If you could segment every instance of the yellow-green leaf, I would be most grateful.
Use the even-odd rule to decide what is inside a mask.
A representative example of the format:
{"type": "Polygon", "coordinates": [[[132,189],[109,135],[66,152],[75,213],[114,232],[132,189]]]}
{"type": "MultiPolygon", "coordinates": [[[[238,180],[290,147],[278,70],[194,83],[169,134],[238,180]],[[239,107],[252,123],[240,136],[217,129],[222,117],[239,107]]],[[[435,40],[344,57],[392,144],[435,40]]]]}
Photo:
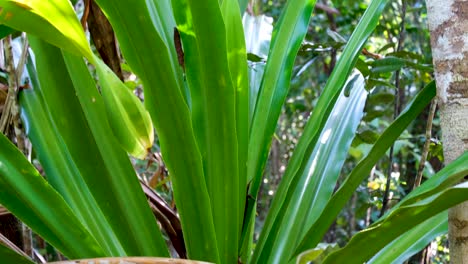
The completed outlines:
{"type": "Polygon", "coordinates": [[[80,23],[76,15],[72,6],[68,0],[0,0],[0,24],[4,24],[17,30],[27,32],[37,36],[52,44],[75,54],[79,54],[86,57],[90,60],[93,61],[92,53],[80,23]]]}
{"type": "Polygon", "coordinates": [[[150,149],[154,140],[153,128],[150,116],[140,100],[128,89],[108,67],[104,62],[95,57],[96,64],[96,68],[99,78],[106,111],[113,133],[124,149],[132,155],[143,160],[147,154],[148,149],[150,149]]]}

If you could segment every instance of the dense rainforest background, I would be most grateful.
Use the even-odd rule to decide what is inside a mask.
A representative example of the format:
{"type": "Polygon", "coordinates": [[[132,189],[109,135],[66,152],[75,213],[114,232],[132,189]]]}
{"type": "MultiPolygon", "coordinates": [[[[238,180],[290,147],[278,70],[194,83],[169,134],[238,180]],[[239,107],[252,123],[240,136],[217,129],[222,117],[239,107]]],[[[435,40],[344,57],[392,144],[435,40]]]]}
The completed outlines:
{"type": "MultiPolygon", "coordinates": [[[[392,56],[399,58],[412,58],[416,64],[401,66],[390,63],[371,68],[373,74],[367,85],[374,87],[367,101],[364,117],[352,146],[343,170],[343,176],[349,172],[370,146],[401,111],[412,97],[433,78],[432,59],[425,1],[393,1],[383,13],[378,26],[366,45],[362,55],[363,61],[392,56]]],[[[296,63],[291,88],[273,142],[266,176],[263,182],[259,204],[260,208],[257,225],[261,226],[272,198],[297,141],[302,132],[309,114],[313,109],[317,98],[337,60],[337,54],[349,37],[358,19],[365,10],[366,6],[362,1],[332,1],[327,4],[317,5],[306,37],[306,41],[299,53],[296,63]]],[[[362,183],[326,234],[325,241],[330,243],[337,242],[344,245],[355,232],[366,228],[377,219],[390,206],[401,199],[414,188],[419,174],[423,180],[441,169],[443,161],[441,134],[437,112],[429,106],[422,113],[395,143],[392,150],[376,164],[368,178],[362,183]],[[428,121],[432,123],[429,149],[424,149],[428,121]],[[424,166],[419,166],[423,155],[428,155],[424,166]]],[[[410,263],[448,263],[449,259],[446,235],[440,235],[426,250],[411,258],[410,263]]],[[[262,14],[277,20],[285,1],[258,1],[251,9],[256,14],[262,14]]]]}
{"type": "Polygon", "coordinates": [[[440,115],[435,94],[434,70],[425,0],[378,1],[338,0],[310,1],[286,0],[160,1],[122,1],[116,4],[106,0],[62,1],[18,1],[0,0],[1,55],[0,60],[0,127],[3,134],[0,143],[0,212],[0,257],[12,263],[42,263],[78,258],[134,256],[178,257],[221,263],[345,263],[449,263],[447,209],[467,199],[467,185],[452,187],[467,175],[467,152],[445,169],[440,115]]]}

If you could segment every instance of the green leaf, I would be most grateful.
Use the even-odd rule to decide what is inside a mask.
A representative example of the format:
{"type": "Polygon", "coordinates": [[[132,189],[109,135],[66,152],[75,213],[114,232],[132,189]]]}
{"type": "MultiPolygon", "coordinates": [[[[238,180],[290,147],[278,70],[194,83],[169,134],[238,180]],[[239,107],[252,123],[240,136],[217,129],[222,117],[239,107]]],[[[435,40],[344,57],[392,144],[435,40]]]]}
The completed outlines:
{"type": "Polygon", "coordinates": [[[140,159],[144,159],[148,153],[148,149],[152,147],[154,139],[153,128],[150,116],[139,99],[129,90],[103,61],[96,57],[96,68],[100,81],[105,107],[109,122],[113,132],[121,146],[132,155],[140,159]]]}
{"type": "Polygon", "coordinates": [[[380,91],[376,93],[370,95],[368,99],[368,104],[370,105],[379,106],[377,105],[389,104],[393,102],[395,97],[395,95],[394,94],[389,92],[380,91]]]}
{"type": "Polygon", "coordinates": [[[355,67],[366,77],[370,75],[371,73],[371,71],[369,69],[369,65],[363,60],[359,58],[356,62],[356,63],[355,67]]]}
{"type": "MultiPolygon", "coordinates": [[[[36,58],[41,80],[48,89],[43,89],[44,100],[47,105],[56,126],[65,145],[68,150],[75,165],[112,229],[125,251],[125,255],[145,255],[168,256],[167,248],[142,191],[138,180],[127,154],[113,136],[106,115],[103,100],[83,59],[69,54],[43,42],[31,40],[33,50],[37,51],[36,58]],[[55,65],[55,71],[49,71],[49,65],[55,65]]],[[[55,172],[59,177],[65,172],[55,172]]],[[[79,192],[71,195],[80,195],[83,193],[79,192]]],[[[113,254],[123,255],[114,251],[113,254]]],[[[85,201],[81,206],[87,206],[85,201]]]]}
{"type": "Polygon", "coordinates": [[[386,57],[375,61],[370,65],[372,66],[371,71],[373,73],[380,73],[393,72],[399,70],[405,65],[405,61],[399,58],[395,57],[386,57]]]}
{"type": "MultiPolygon", "coordinates": [[[[432,195],[410,203],[406,203],[400,202],[402,206],[399,206],[379,222],[353,236],[346,246],[326,258],[324,263],[343,263],[352,258],[357,263],[361,263],[365,262],[389,243],[410,229],[430,218],[468,199],[468,181],[438,192],[432,195]],[[360,251],[360,255],[355,253],[360,251]]],[[[461,178],[468,173],[468,152],[465,152],[462,156],[447,166],[449,169],[441,171],[437,174],[443,174],[450,170],[450,168],[456,167],[460,172],[454,175],[447,175],[447,178],[461,178]]]]}
{"type": "Polygon", "coordinates": [[[117,88],[111,89],[108,85],[117,86],[122,86],[121,84],[105,64],[92,54],[87,41],[80,24],[69,1],[64,0],[44,1],[39,1],[35,0],[29,1],[24,0],[20,1],[11,1],[5,2],[5,16],[0,18],[4,18],[4,22],[13,27],[18,26],[20,30],[26,31],[36,35],[57,46],[65,50],[80,54],[86,57],[96,65],[103,87],[103,91],[106,95],[106,110],[108,110],[112,127],[115,134],[126,150],[138,158],[145,158],[148,147],[151,147],[153,139],[153,133],[149,116],[138,101],[127,91],[117,88]],[[18,17],[22,20],[16,21],[18,17]],[[49,25],[53,29],[48,29],[49,25]]]}
{"type": "MultiPolygon", "coordinates": [[[[242,234],[245,235],[249,234],[246,229],[254,217],[257,197],[260,186],[264,168],[268,155],[272,137],[274,133],[280,113],[288,92],[295,58],[307,31],[312,11],[315,5],[315,0],[303,1],[299,0],[288,1],[282,12],[281,16],[274,29],[270,46],[267,63],[265,67],[260,87],[258,92],[256,92],[256,87],[251,88],[251,104],[253,107],[253,114],[250,127],[250,133],[247,164],[247,182],[250,184],[248,194],[252,199],[247,200],[242,234]]],[[[241,237],[241,240],[247,240],[241,237]]],[[[258,260],[254,259],[254,263],[258,260]]]]}
{"type": "Polygon", "coordinates": [[[341,186],[335,193],[321,213],[317,220],[310,228],[302,241],[296,250],[295,254],[299,254],[308,249],[315,247],[322,238],[335,218],[346,204],[359,185],[390,146],[397,140],[399,136],[406,128],[428,104],[436,94],[435,82],[432,82],[420,92],[413,99],[402,112],[398,118],[384,131],[365,158],[363,158],[351,172],[341,186]]]}
{"type": "Polygon", "coordinates": [[[405,233],[387,245],[369,260],[367,263],[371,264],[386,263],[402,263],[425,248],[426,246],[438,236],[448,232],[448,216],[447,212],[442,212],[418,225],[405,233]]]}
{"type": "MultiPolygon", "coordinates": [[[[429,197],[437,194],[443,191],[457,183],[464,177],[466,176],[466,164],[463,164],[463,161],[468,158],[468,152],[465,152],[460,158],[450,164],[452,165],[445,167],[435,175],[426,180],[423,184],[416,189],[411,192],[406,196],[396,205],[383,216],[385,216],[391,213],[397,209],[401,206],[411,205],[429,197]]],[[[379,223],[386,217],[382,217],[373,224],[375,225],[379,223]]]]}
{"type": "Polygon", "coordinates": [[[432,73],[434,70],[433,66],[434,65],[430,64],[414,63],[414,62],[407,60],[405,60],[405,66],[415,69],[415,70],[419,70],[423,72],[432,73]]]}
{"type": "Polygon", "coordinates": [[[239,236],[242,228],[243,216],[244,211],[247,186],[247,179],[246,175],[247,171],[248,142],[249,138],[249,87],[247,59],[245,40],[241,17],[237,0],[225,0],[222,4],[221,9],[227,33],[227,51],[230,76],[235,89],[236,111],[236,132],[238,144],[239,192],[238,200],[239,202],[238,224],[239,226],[238,230],[239,236]]]}
{"type": "Polygon", "coordinates": [[[239,157],[245,162],[245,156],[247,145],[247,109],[241,109],[246,105],[248,98],[242,98],[247,92],[245,80],[246,70],[246,55],[241,43],[242,29],[234,26],[232,20],[240,26],[240,15],[235,13],[239,8],[225,2],[226,8],[236,8],[225,13],[224,18],[217,0],[209,0],[203,1],[187,0],[185,1],[173,1],[173,8],[186,56],[186,70],[188,83],[192,97],[192,114],[194,130],[203,160],[206,183],[211,203],[218,250],[221,263],[233,263],[237,261],[237,248],[240,224],[239,183],[245,184],[245,180],[239,181],[239,157]],[[234,35],[228,38],[226,25],[230,26],[229,34],[234,35]],[[243,148],[244,153],[238,153],[239,146],[243,148]],[[228,54],[228,47],[234,49],[228,54]],[[236,134],[237,128],[242,130],[236,134]],[[237,125],[237,121],[243,122],[237,125]]]}
{"type": "Polygon", "coordinates": [[[348,82],[352,82],[353,87],[350,96],[346,97],[343,91],[330,115],[331,117],[322,129],[320,137],[308,142],[312,133],[310,129],[313,122],[309,121],[299,142],[298,147],[291,160],[279,187],[263,229],[253,259],[258,263],[266,263],[270,262],[285,263],[291,258],[299,241],[303,239],[303,236],[319,215],[332,195],[343,164],[345,160],[350,146],[362,117],[367,92],[364,88],[364,78],[358,73],[358,78],[351,77],[348,82]]]}
{"type": "Polygon", "coordinates": [[[282,106],[288,93],[292,70],[295,58],[304,37],[307,32],[310,17],[315,4],[315,0],[302,1],[298,0],[288,1],[282,12],[281,16],[274,29],[267,63],[258,95],[253,117],[250,134],[247,181],[253,181],[248,193],[256,198],[260,184],[264,166],[266,161],[268,151],[270,144],[282,106]]]}
{"type": "Polygon", "coordinates": [[[379,134],[372,130],[364,130],[366,131],[359,132],[357,135],[360,140],[365,143],[369,144],[373,144],[378,140],[379,136],[379,134]]]}
{"type": "Polygon", "coordinates": [[[0,244],[0,259],[5,263],[25,264],[35,264],[32,260],[21,255],[12,250],[1,243],[0,244]]]}
{"type": "Polygon", "coordinates": [[[48,1],[38,0],[0,0],[0,23],[20,31],[24,31],[40,37],[52,44],[75,54],[80,54],[93,61],[92,53],[87,41],[80,23],[69,1],[65,0],[52,0],[48,1]]]}
{"type": "Polygon", "coordinates": [[[190,93],[188,89],[184,83],[182,68],[179,64],[178,60],[178,56],[176,51],[175,42],[174,30],[176,27],[175,21],[170,0],[146,0],[146,5],[148,10],[149,16],[166,47],[168,48],[168,53],[173,73],[178,86],[179,86],[184,97],[184,99],[187,105],[190,105],[190,93]]]}
{"type": "Polygon", "coordinates": [[[31,36],[29,36],[30,43],[35,51],[36,64],[40,71],[41,83],[48,85],[43,94],[32,62],[28,61],[27,65],[33,88],[23,91],[20,97],[20,103],[22,110],[22,117],[26,124],[26,132],[32,143],[50,184],[62,195],[67,203],[73,210],[81,222],[88,228],[99,243],[106,251],[106,255],[118,256],[125,254],[121,245],[110,227],[108,222],[96,201],[91,194],[81,174],[89,173],[89,177],[106,173],[102,166],[95,166],[101,159],[96,153],[95,140],[89,137],[90,133],[80,111],[73,113],[79,103],[73,99],[74,91],[69,89],[62,89],[66,82],[54,82],[53,77],[59,79],[63,76],[54,76],[48,73],[48,64],[44,65],[43,57],[48,55],[47,47],[53,47],[43,42],[39,42],[31,36]],[[44,103],[44,94],[48,100],[49,104],[44,103]],[[41,49],[40,44],[46,44],[41,49]],[[54,111],[49,111],[49,107],[54,111]],[[77,142],[76,138],[81,138],[77,142]]]}
{"type": "Polygon", "coordinates": [[[17,31],[13,29],[4,25],[0,25],[0,39],[2,39],[7,36],[14,33],[15,32],[17,31]]]}
{"type": "Polygon", "coordinates": [[[252,53],[248,53],[247,56],[248,61],[253,62],[263,62],[264,60],[263,58],[257,55],[252,53]]]}
{"type": "Polygon", "coordinates": [[[156,29],[149,13],[147,5],[144,1],[123,1],[97,0],[97,2],[104,11],[109,19],[117,36],[123,54],[125,59],[132,69],[141,79],[144,85],[145,103],[153,121],[159,140],[163,158],[171,176],[176,204],[180,215],[184,238],[189,258],[214,262],[218,262],[216,241],[210,202],[204,176],[202,159],[194,135],[188,102],[183,92],[184,88],[177,78],[181,78],[173,67],[168,67],[174,63],[174,58],[170,54],[172,45],[167,45],[156,29]],[[151,48],[141,48],[142,44],[151,48]],[[192,201],[198,201],[195,207],[192,201]],[[138,13],[138,20],[134,15],[138,13]]]}
{"type": "Polygon", "coordinates": [[[65,255],[70,258],[95,257],[101,257],[105,255],[103,251],[94,238],[77,218],[60,195],[52,188],[22,154],[4,135],[0,133],[0,172],[0,203],[17,217],[65,255]]]}
{"type": "MultiPolygon", "coordinates": [[[[118,219],[114,219],[114,229],[119,231],[119,238],[126,243],[128,255],[164,256],[168,256],[167,248],[150,210],[128,157],[114,137],[109,136],[111,129],[106,119],[105,106],[85,63],[81,58],[62,52],[68,70],[76,92],[91,131],[98,144],[99,151],[109,172],[109,178],[102,178],[105,182],[100,182],[99,179],[85,179],[94,182],[92,189],[97,200],[108,206],[105,215],[109,218],[115,214],[119,214],[118,219]],[[105,186],[109,191],[104,193],[99,189],[105,186]],[[117,221],[121,223],[117,227],[117,221]]],[[[99,175],[103,177],[108,175],[99,175]]]]}
{"type": "Polygon", "coordinates": [[[300,254],[297,258],[296,264],[307,264],[312,262],[313,263],[321,263],[325,258],[327,256],[333,252],[337,251],[340,247],[336,244],[324,244],[320,243],[316,248],[309,250],[306,251],[300,254]]]}

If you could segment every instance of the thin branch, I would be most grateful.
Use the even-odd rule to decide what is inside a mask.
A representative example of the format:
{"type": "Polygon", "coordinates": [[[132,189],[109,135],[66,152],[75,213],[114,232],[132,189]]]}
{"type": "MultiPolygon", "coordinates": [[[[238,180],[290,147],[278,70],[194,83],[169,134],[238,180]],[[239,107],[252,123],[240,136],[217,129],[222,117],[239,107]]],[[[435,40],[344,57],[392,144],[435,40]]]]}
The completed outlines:
{"type": "Polygon", "coordinates": [[[17,100],[20,89],[19,82],[20,75],[23,71],[27,56],[28,45],[26,41],[25,35],[23,35],[25,40],[21,55],[20,56],[17,69],[15,69],[12,45],[12,40],[11,35],[3,39],[5,58],[6,70],[8,74],[8,92],[1,118],[0,119],[0,132],[6,135],[10,125],[13,125],[14,135],[16,138],[16,143],[19,149],[25,154],[27,153],[27,147],[26,147],[24,134],[21,123],[19,110],[19,106],[17,100]]]}
{"type": "Polygon", "coordinates": [[[341,15],[341,13],[337,9],[321,3],[316,3],[315,6],[315,8],[323,11],[327,13],[327,14],[336,15],[341,15]]]}
{"type": "MultiPolygon", "coordinates": [[[[390,189],[391,179],[392,181],[391,175],[393,168],[393,160],[394,144],[391,145],[389,156],[389,167],[387,173],[386,185],[383,198],[382,206],[379,217],[383,216],[388,206],[390,189]]],[[[395,120],[398,116],[401,110],[402,103],[400,99],[401,93],[404,92],[404,89],[401,89],[400,78],[400,70],[397,70],[395,74],[395,95],[394,114],[393,119],[395,120]]],[[[402,5],[400,29],[397,46],[397,51],[401,51],[402,49],[405,36],[405,28],[406,10],[407,4],[405,0],[402,0],[402,5]]]]}
{"type": "Polygon", "coordinates": [[[432,131],[432,127],[433,121],[437,106],[437,99],[433,99],[431,105],[428,118],[427,121],[425,137],[425,143],[421,154],[421,158],[420,162],[416,179],[414,185],[413,189],[417,188],[421,184],[423,173],[429,150],[431,140],[432,131]]]}
{"type": "Polygon", "coordinates": [[[21,37],[23,42],[22,52],[21,53],[16,70],[17,81],[18,79],[19,81],[22,76],[26,62],[27,61],[29,44],[26,35],[27,34],[23,32],[21,37]]]}
{"type": "Polygon", "coordinates": [[[4,51],[6,63],[6,70],[8,74],[8,90],[2,115],[0,119],[0,133],[6,134],[9,125],[11,121],[11,111],[12,105],[16,99],[17,91],[17,80],[14,67],[12,47],[11,46],[11,36],[7,36],[9,37],[4,38],[3,45],[4,43],[4,51]]]}

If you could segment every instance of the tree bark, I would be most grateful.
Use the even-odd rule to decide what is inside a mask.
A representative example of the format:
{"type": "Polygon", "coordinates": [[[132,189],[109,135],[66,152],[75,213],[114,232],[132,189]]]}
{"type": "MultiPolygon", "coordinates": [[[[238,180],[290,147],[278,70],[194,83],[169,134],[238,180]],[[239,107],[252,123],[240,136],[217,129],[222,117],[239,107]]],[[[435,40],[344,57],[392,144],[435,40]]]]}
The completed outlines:
{"type": "MultiPolygon", "coordinates": [[[[444,147],[445,164],[449,163],[468,150],[468,21],[468,0],[426,0],[428,13],[428,19],[435,72],[440,108],[440,113],[442,133],[442,139],[444,147]]],[[[449,238],[451,263],[468,263],[468,201],[449,210],[449,238]]]]}

